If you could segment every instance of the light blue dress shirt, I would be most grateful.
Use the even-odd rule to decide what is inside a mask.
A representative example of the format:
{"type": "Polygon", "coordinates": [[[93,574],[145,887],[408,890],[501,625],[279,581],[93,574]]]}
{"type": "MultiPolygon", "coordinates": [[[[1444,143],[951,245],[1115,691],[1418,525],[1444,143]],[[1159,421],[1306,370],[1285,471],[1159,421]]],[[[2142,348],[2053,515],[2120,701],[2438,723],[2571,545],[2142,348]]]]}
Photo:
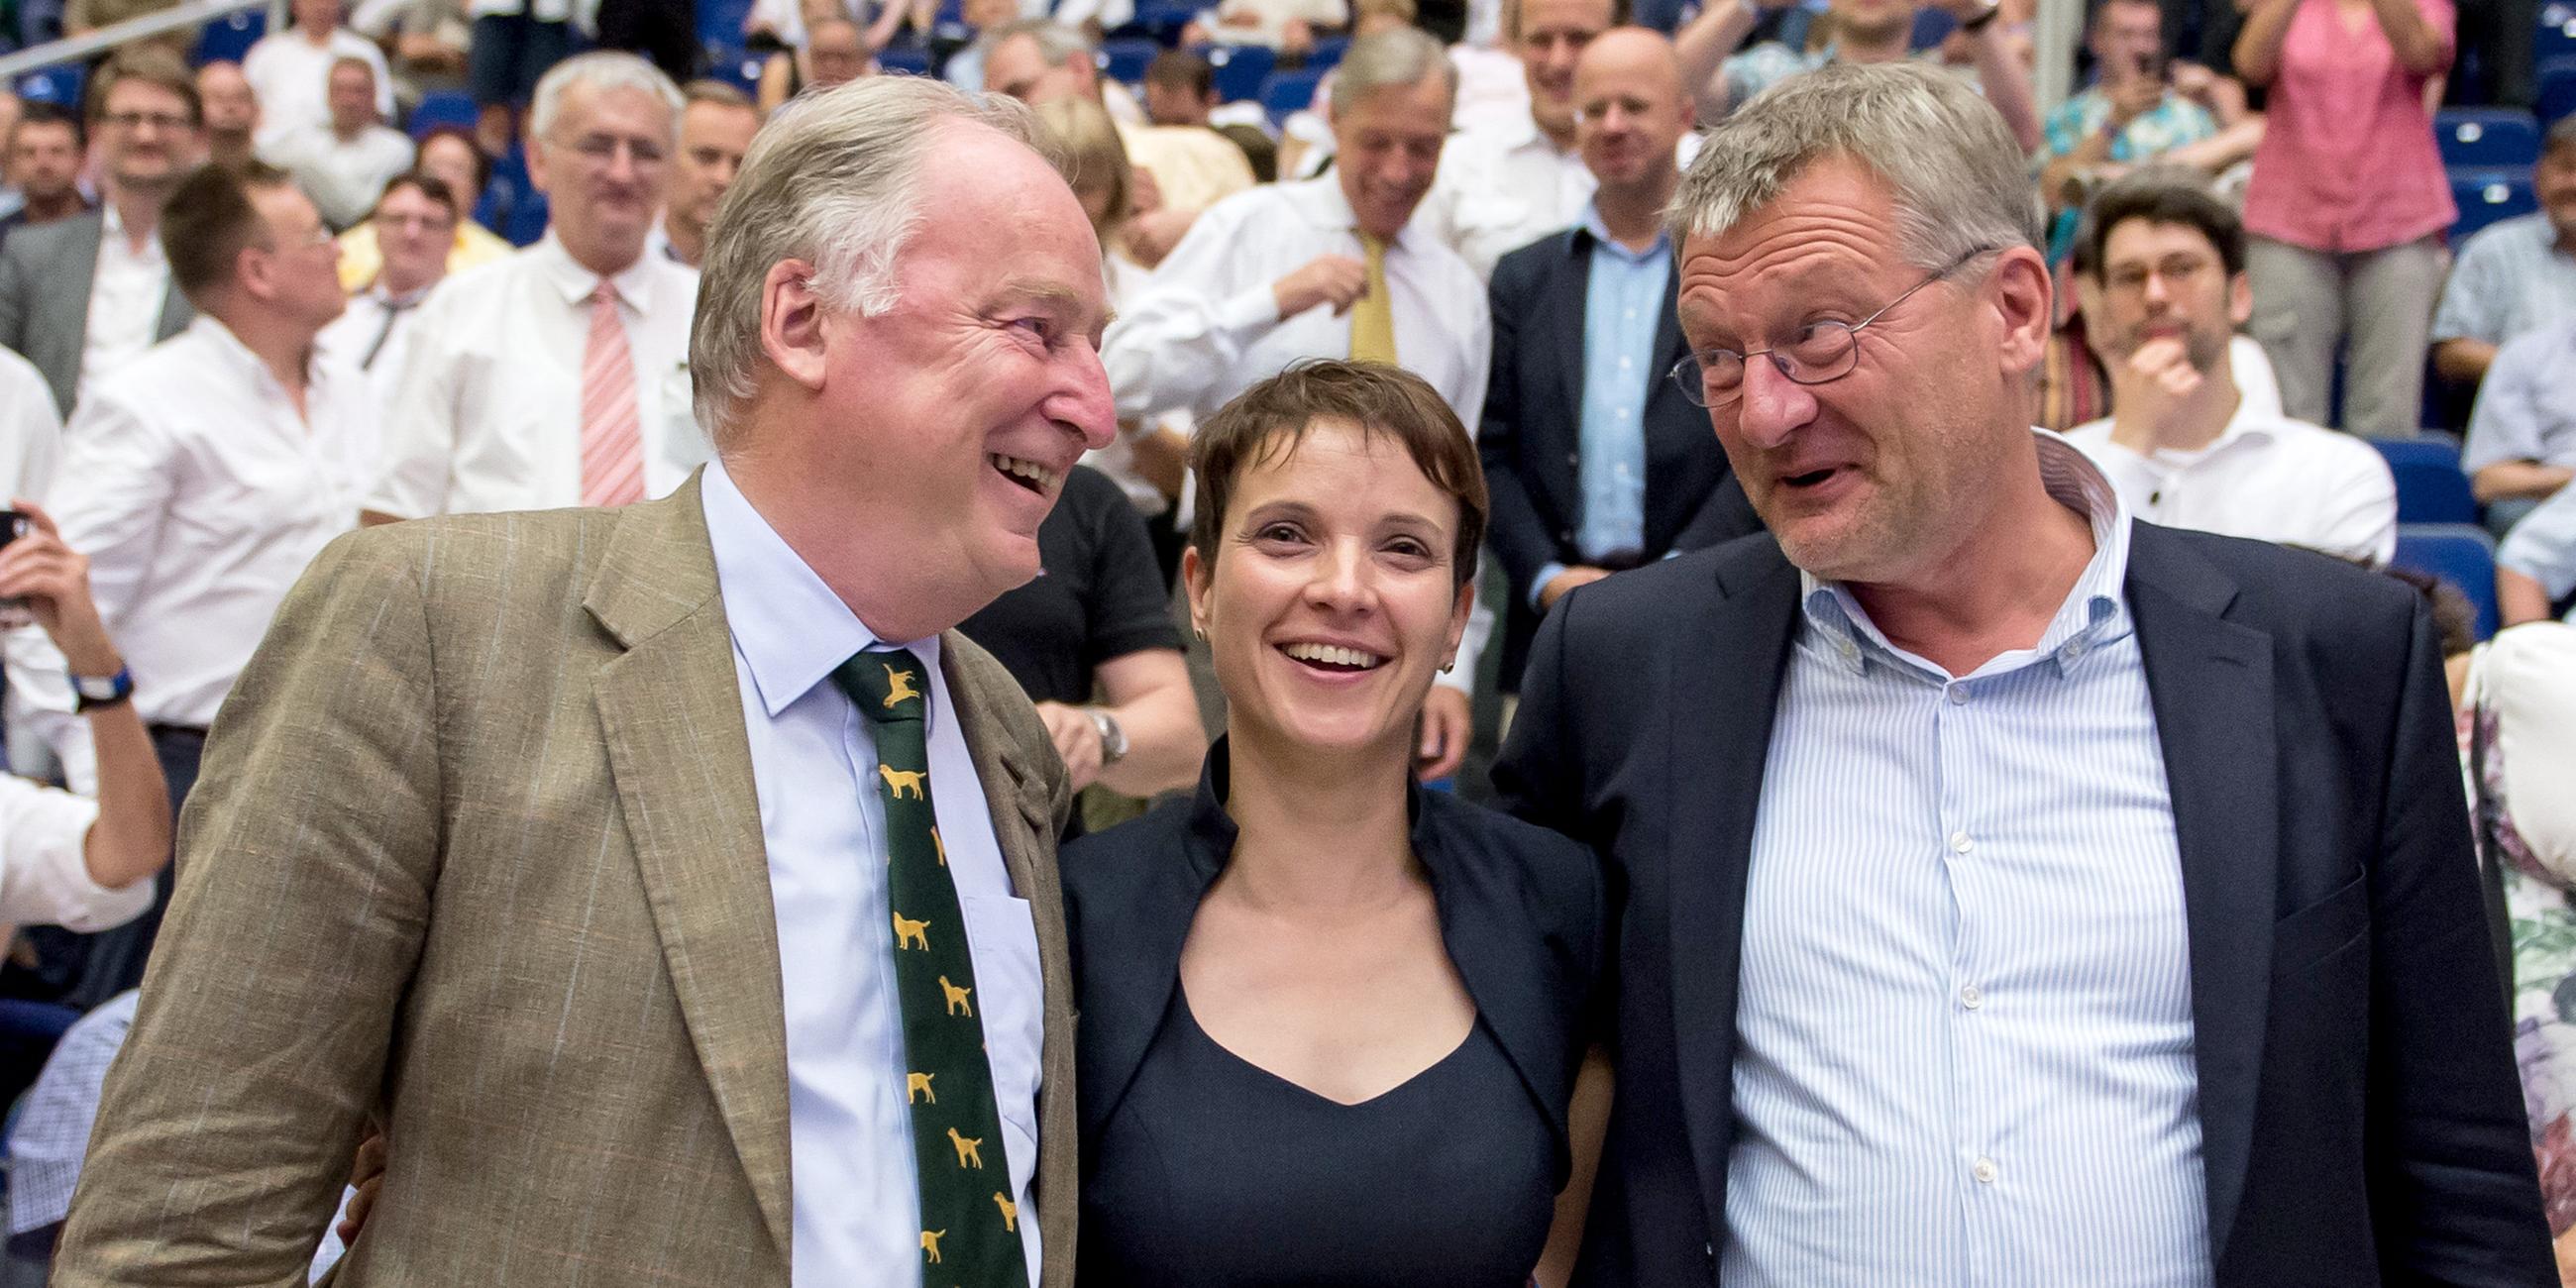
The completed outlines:
{"type": "MultiPolygon", "coordinates": [[[[793,1283],[802,1288],[919,1284],[922,1261],[914,1146],[906,1107],[900,1014],[895,996],[883,808],[876,792],[873,729],[828,676],[846,657],[880,643],[744,498],[719,463],[707,466],[701,493],[734,651],[775,909],[785,1011],[793,1205],[793,1283]]],[[[1031,1284],[1039,1280],[1040,1246],[1031,1185],[1036,1160],[1042,985],[1030,905],[1014,894],[941,666],[937,638],[903,644],[921,658],[932,680],[927,736],[933,800],[949,865],[962,905],[1031,1284]]]]}
{"type": "MultiPolygon", "coordinates": [[[[2539,581],[2554,602],[2576,591],[2576,485],[2564,486],[2513,527],[2498,552],[2497,564],[2539,581]]],[[[2568,620],[2576,623],[2576,612],[2568,620]]]]}
{"type": "Polygon", "coordinates": [[[2458,249],[2456,264],[2447,282],[2431,332],[2434,342],[2466,337],[2500,345],[2539,328],[2576,319],[2576,255],[2558,247],[2556,227],[2544,211],[2499,222],[2473,235],[2458,249]]]}
{"type": "MultiPolygon", "coordinates": [[[[1662,235],[1644,252],[1631,251],[1611,237],[1595,205],[1586,205],[1582,227],[1592,240],[1585,299],[1583,376],[1578,455],[1581,510],[1576,529],[1576,546],[1586,560],[1643,548],[1645,536],[1646,445],[1643,418],[1645,404],[1662,372],[1654,371],[1655,343],[1673,263],[1669,240],[1662,235]]],[[[1539,593],[1566,565],[1553,562],[1540,568],[1529,593],[1534,606],[1539,593]]]]}
{"type": "Polygon", "coordinates": [[[2567,374],[2576,370],[2576,314],[2565,319],[2507,341],[2500,349],[2479,390],[2464,445],[2462,468],[2472,474],[2501,462],[2526,461],[2576,467],[2576,384],[2567,374]]]}
{"type": "Polygon", "coordinates": [[[2052,496],[2090,518],[2097,551],[2034,648],[2004,653],[1962,678],[1889,643],[1846,588],[1802,574],[1804,605],[1766,761],[1745,905],[1722,1283],[1783,1288],[2194,1288],[2211,1283],[2185,907],[2170,795],[2139,647],[2123,591],[2131,519],[2106,481],[2069,443],[2042,433],[2042,466],[2052,496]]]}

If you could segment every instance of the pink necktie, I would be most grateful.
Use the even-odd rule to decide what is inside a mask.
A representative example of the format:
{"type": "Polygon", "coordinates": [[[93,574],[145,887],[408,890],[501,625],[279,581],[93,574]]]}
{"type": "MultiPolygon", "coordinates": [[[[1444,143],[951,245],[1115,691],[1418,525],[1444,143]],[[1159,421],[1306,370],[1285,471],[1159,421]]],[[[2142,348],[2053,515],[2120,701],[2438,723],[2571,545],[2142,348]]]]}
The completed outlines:
{"type": "Polygon", "coordinates": [[[581,448],[583,506],[617,506],[639,501],[643,495],[643,471],[635,377],[628,342],[619,318],[615,288],[603,278],[593,293],[590,325],[585,351],[581,407],[583,425],[581,448]]]}

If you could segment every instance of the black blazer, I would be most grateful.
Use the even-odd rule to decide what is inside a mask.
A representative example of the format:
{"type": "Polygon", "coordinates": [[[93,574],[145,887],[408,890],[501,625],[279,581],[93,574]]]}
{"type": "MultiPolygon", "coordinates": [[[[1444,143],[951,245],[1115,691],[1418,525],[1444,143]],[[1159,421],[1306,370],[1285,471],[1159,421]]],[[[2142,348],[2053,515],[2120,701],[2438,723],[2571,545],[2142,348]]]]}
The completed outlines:
{"type": "MultiPolygon", "coordinates": [[[[1580,227],[1542,239],[1502,257],[1490,282],[1493,358],[1478,443],[1491,498],[1487,543],[1510,577],[1500,687],[1515,693],[1539,619],[1529,600],[1538,571],[1549,563],[1583,564],[1575,539],[1582,513],[1579,436],[1584,384],[1586,300],[1593,234],[1580,227]]],[[[1761,529],[1761,524],[1731,473],[1706,411],[1693,406],[1664,375],[1688,352],[1676,318],[1677,273],[1672,275],[1662,301],[1644,412],[1646,467],[1643,558],[1658,559],[1670,551],[1702,549],[1761,529]]]]}
{"type": "MultiPolygon", "coordinates": [[[[2320,555],[2140,523],[2125,580],[2170,783],[2187,915],[2209,1225],[2217,1285],[2227,1288],[2392,1284],[2556,1285],[2473,860],[2436,634],[2410,589],[2320,555]]],[[[1724,1226],[1741,923],[1751,840],[1775,709],[1797,620],[1798,574],[1766,535],[1626,574],[1568,596],[1541,631],[1496,780],[1510,809],[1594,844],[1620,892],[1615,1105],[1579,1281],[1653,1286],[1713,1283],[1724,1226]]]]}
{"type": "MultiPolygon", "coordinates": [[[[1591,1029],[1588,1020],[1606,939],[1606,911],[1595,857],[1569,840],[1454,796],[1417,787],[1410,792],[1411,844],[1429,874],[1446,949],[1476,1006],[1552,1129],[1560,1187],[1568,1167],[1567,1107],[1591,1029]]],[[[1221,737],[1210,750],[1195,798],[1167,803],[1144,817],[1068,844],[1060,855],[1078,1011],[1077,1086],[1082,1137],[1095,1140],[1125,1095],[1178,986],[1181,949],[1203,896],[1230,859],[1238,831],[1223,806],[1228,780],[1227,742],[1221,737]]]]}

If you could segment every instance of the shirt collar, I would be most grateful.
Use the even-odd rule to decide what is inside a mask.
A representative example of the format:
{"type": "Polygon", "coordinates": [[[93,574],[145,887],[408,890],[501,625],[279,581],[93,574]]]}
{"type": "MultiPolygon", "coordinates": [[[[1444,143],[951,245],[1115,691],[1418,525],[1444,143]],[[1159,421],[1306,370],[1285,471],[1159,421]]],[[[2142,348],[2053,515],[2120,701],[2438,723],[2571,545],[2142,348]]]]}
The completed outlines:
{"type": "MultiPolygon", "coordinates": [[[[601,277],[574,260],[550,228],[537,245],[530,250],[532,261],[561,294],[568,305],[586,305],[601,277]]],[[[621,303],[641,311],[646,305],[646,291],[654,259],[650,254],[640,254],[631,265],[608,277],[621,303]]]]}
{"type": "Polygon", "coordinates": [[[146,237],[142,252],[132,251],[125,237],[125,227],[115,201],[102,199],[97,205],[103,216],[102,235],[102,247],[128,259],[159,263],[164,257],[164,251],[158,236],[146,237]]]}
{"type": "MultiPolygon", "coordinates": [[[[1328,172],[1313,179],[1279,185],[1281,193],[1292,209],[1317,228],[1358,234],[1357,216],[1341,189],[1337,173],[1328,172]]],[[[1390,244],[1390,249],[1414,250],[1414,221],[1409,221],[1390,244]]]]}
{"type": "MultiPolygon", "coordinates": [[[[739,492],[720,460],[707,465],[701,483],[701,499],[731,638],[748,668],[764,712],[773,719],[830,675],[835,668],[862,649],[885,646],[739,492]]],[[[939,664],[937,636],[903,645],[935,672],[939,664]]]]}
{"type": "Polygon", "coordinates": [[[1630,263],[1644,264],[1660,258],[1668,258],[1671,253],[1669,233],[1659,230],[1656,241],[1643,252],[1632,251],[1613,237],[1600,214],[1597,198],[1585,203],[1580,229],[1591,237],[1599,249],[1605,250],[1630,263]]]}
{"type": "MultiPolygon", "coordinates": [[[[187,333],[197,338],[211,356],[236,374],[247,377],[263,392],[282,393],[275,376],[264,359],[254,352],[228,327],[211,314],[199,313],[188,323],[187,333]]],[[[317,392],[328,383],[323,376],[329,365],[312,360],[319,347],[307,354],[305,375],[309,392],[317,392]]]]}
{"type": "MultiPolygon", "coordinates": [[[[2087,654],[2128,635],[2131,628],[2123,594],[2131,535],[2131,516],[2116,490],[2084,454],[2063,436],[2034,427],[2042,484],[2051,498],[2088,519],[2096,551],[2034,648],[2004,653],[1980,668],[1977,675],[1995,674],[2048,660],[2063,676],[2087,654]]],[[[1802,569],[1799,574],[1806,626],[1829,642],[1841,665],[1856,674],[1866,673],[1872,661],[1934,679],[1939,674],[1929,663],[1889,642],[1844,583],[1825,581],[1802,569]]]]}

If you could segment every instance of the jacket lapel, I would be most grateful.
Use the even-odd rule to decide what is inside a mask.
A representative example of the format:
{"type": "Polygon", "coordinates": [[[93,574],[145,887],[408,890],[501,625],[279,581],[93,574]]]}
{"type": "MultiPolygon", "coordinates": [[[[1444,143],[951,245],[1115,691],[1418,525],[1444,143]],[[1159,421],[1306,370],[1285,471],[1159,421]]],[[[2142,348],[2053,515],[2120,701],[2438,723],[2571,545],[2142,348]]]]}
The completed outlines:
{"type": "Polygon", "coordinates": [[[1521,321],[1542,336],[1555,364],[1556,398],[1541,405],[1561,414],[1524,416],[1521,430],[1524,434],[1547,433],[1547,440],[1538,445],[1539,476],[1555,514],[1563,516],[1570,528],[1581,516],[1581,481],[1579,475],[1580,427],[1585,389],[1585,328],[1588,291],[1589,235],[1579,229],[1562,235],[1566,254],[1550,257],[1548,287],[1540,294],[1545,316],[1521,321]],[[1564,453],[1562,468],[1555,454],[1564,453]]]}
{"type": "Polygon", "coordinates": [[[1799,580],[1775,543],[1766,541],[1729,548],[1718,563],[1716,592],[1706,598],[1699,620],[1676,633],[1686,644],[1670,649],[1663,691],[1669,693],[1665,796],[1671,807],[1665,836],[1674,1038],[1685,1123],[1711,1230],[1724,1230],[1725,1179],[1732,1140],[1731,1088],[1742,925],[1754,830],[1773,723],[1796,623],[1799,580]],[[1739,665],[1713,664],[1716,659],[1741,659],[1739,665]]]}
{"type": "Polygon", "coordinates": [[[2213,1264],[2220,1264],[2245,1180],[2267,1027],[2278,836],[2277,770],[2271,637],[2224,618],[2238,588],[2223,573],[2161,528],[2135,524],[2128,586],[2168,780],[2179,848],[2188,925],[2199,1099],[2213,1264]]]}
{"type": "Polygon", "coordinates": [[[617,794],[682,1017],[783,1263],[792,1253],[786,1051],[780,961],[765,849],[730,641],[695,479],[668,499],[631,507],[619,518],[584,601],[587,609],[628,651],[601,669],[596,699],[617,794]]]}

